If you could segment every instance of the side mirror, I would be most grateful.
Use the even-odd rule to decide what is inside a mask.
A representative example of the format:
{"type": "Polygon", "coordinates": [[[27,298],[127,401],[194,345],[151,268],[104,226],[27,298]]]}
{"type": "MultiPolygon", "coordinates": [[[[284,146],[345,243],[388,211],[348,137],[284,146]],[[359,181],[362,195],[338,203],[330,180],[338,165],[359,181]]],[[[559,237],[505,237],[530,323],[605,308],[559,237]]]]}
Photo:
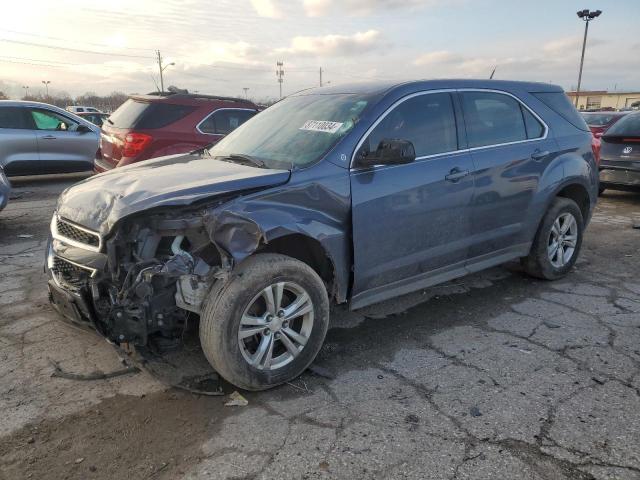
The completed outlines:
{"type": "Polygon", "coordinates": [[[79,124],[76,130],[77,132],[82,133],[88,133],[92,131],[88,126],[81,124],[79,124]]]}
{"type": "Polygon", "coordinates": [[[409,140],[395,139],[382,139],[374,152],[363,151],[358,155],[357,160],[358,166],[389,165],[393,165],[406,164],[415,161],[416,155],[414,145],[409,140]]]}

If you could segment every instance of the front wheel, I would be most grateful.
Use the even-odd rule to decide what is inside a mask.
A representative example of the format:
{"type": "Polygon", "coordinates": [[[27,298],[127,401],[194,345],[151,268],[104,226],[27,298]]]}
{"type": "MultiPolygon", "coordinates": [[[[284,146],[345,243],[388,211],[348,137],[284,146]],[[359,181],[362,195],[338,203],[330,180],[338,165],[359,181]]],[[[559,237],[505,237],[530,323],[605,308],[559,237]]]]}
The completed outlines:
{"type": "Polygon", "coordinates": [[[313,360],[321,347],[328,328],[329,318],[329,299],[324,284],[316,272],[306,264],[288,256],[276,254],[257,254],[247,259],[238,266],[224,284],[213,289],[203,310],[200,321],[200,340],[206,357],[216,371],[230,383],[248,390],[263,390],[291,380],[301,374],[313,360]]]}
{"type": "Polygon", "coordinates": [[[535,236],[529,255],[522,260],[523,266],[526,272],[535,277],[548,280],[554,280],[565,276],[576,262],[581,246],[584,228],[584,223],[581,211],[578,206],[573,200],[561,197],[556,197],[544,217],[535,236]]]}

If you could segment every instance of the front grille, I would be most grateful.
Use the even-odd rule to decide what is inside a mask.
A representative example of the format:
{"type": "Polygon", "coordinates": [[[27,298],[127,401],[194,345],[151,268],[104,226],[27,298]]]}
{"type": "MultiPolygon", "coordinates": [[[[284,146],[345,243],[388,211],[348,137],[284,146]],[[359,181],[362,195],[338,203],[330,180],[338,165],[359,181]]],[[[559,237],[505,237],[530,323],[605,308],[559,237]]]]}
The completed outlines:
{"type": "Polygon", "coordinates": [[[68,287],[74,290],[77,290],[87,285],[88,280],[91,275],[92,271],[74,264],[58,256],[52,258],[52,263],[50,267],[51,272],[59,283],[68,287]]]}
{"type": "Polygon", "coordinates": [[[89,232],[74,225],[60,218],[57,218],[56,223],[56,230],[58,235],[67,239],[96,248],[98,248],[100,244],[100,237],[98,233],[89,232]]]}

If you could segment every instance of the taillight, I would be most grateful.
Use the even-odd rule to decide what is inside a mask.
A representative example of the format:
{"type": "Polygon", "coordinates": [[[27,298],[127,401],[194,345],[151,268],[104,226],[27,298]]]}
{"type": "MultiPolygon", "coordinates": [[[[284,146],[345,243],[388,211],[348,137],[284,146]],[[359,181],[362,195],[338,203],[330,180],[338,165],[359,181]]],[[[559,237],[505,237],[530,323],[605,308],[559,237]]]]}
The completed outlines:
{"type": "Polygon", "coordinates": [[[600,139],[594,136],[592,136],[592,140],[591,144],[596,166],[600,166],[601,141],[600,139]]]}
{"type": "Polygon", "coordinates": [[[127,157],[134,157],[140,154],[153,140],[152,136],[146,134],[140,133],[130,133],[126,135],[124,145],[123,144],[122,156],[127,157]]]}

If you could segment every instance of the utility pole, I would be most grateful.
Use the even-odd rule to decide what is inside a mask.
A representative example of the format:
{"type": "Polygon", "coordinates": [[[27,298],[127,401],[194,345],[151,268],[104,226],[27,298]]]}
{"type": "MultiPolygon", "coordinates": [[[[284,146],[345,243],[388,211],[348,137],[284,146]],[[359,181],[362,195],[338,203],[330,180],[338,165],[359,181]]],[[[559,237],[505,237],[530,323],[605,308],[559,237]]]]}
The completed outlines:
{"type": "Polygon", "coordinates": [[[164,66],[162,64],[162,58],[160,50],[156,50],[157,56],[157,58],[159,70],[160,78],[160,93],[164,93],[164,88],[163,73],[165,69],[169,66],[175,65],[174,61],[164,66]]]}
{"type": "Polygon", "coordinates": [[[276,71],[276,75],[278,79],[279,87],[279,98],[282,99],[282,86],[284,73],[283,66],[284,65],[283,61],[277,61],[276,65],[277,67],[276,71]]]}
{"type": "Polygon", "coordinates": [[[249,89],[249,87],[243,87],[243,88],[245,95],[245,99],[248,99],[248,93],[247,93],[249,89]]]}
{"type": "Polygon", "coordinates": [[[49,97],[48,90],[48,86],[51,82],[47,80],[48,81],[44,81],[43,79],[42,83],[45,85],[46,89],[46,95],[47,99],[49,97]]]}
{"type": "Polygon", "coordinates": [[[577,109],[578,104],[584,60],[585,52],[588,30],[589,22],[594,19],[601,15],[602,11],[598,10],[591,12],[588,8],[577,12],[577,16],[582,19],[585,23],[585,29],[582,48],[581,58],[579,72],[578,83],[576,91],[575,102],[575,106],[577,109]]]}
{"type": "Polygon", "coordinates": [[[22,86],[22,87],[25,91],[25,98],[28,97],[28,92],[29,86],[22,86]]]}
{"type": "Polygon", "coordinates": [[[322,67],[320,67],[319,70],[319,86],[321,87],[323,86],[322,75],[322,67]]]}

